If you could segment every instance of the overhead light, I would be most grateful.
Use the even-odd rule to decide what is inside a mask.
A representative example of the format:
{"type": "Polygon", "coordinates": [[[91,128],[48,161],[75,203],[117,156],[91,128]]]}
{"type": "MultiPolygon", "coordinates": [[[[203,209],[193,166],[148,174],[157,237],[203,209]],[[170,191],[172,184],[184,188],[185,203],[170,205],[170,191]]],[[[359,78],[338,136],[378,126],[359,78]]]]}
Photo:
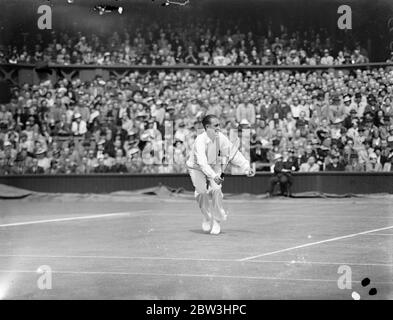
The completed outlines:
{"type": "Polygon", "coordinates": [[[122,14],[123,10],[123,7],[119,7],[118,10],[119,14],[122,14]]]}

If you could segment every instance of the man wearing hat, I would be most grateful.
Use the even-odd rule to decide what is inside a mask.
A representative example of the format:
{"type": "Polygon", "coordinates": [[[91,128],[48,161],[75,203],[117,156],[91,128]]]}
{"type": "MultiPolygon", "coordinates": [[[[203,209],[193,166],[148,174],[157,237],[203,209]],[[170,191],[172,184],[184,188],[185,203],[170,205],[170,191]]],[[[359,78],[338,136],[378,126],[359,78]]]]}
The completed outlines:
{"type": "Polygon", "coordinates": [[[174,121],[176,120],[175,111],[175,107],[171,104],[172,105],[164,104],[166,111],[167,111],[165,116],[165,120],[168,121],[174,121]]]}
{"type": "Polygon", "coordinates": [[[336,154],[334,154],[330,156],[331,162],[327,164],[325,170],[328,171],[345,171],[345,165],[341,162],[339,160],[339,156],[336,154]]]}
{"type": "Polygon", "coordinates": [[[127,151],[127,159],[125,164],[127,168],[128,172],[135,173],[140,173],[142,170],[143,164],[143,160],[141,156],[141,151],[138,147],[134,147],[127,151]]]}
{"type": "Polygon", "coordinates": [[[341,105],[339,96],[338,95],[334,95],[332,99],[332,102],[330,106],[328,106],[328,109],[327,114],[329,115],[328,119],[329,117],[330,122],[334,122],[336,118],[343,118],[345,114],[345,109],[343,105],[341,105]]]}
{"type": "Polygon", "coordinates": [[[269,167],[267,165],[269,161],[268,162],[267,154],[267,150],[262,146],[262,142],[260,140],[256,140],[251,142],[250,151],[250,159],[251,163],[255,166],[256,171],[269,171],[269,167]]]}
{"type": "Polygon", "coordinates": [[[15,170],[17,174],[25,174],[32,161],[32,159],[29,155],[28,150],[26,146],[22,146],[21,148],[20,146],[20,150],[16,157],[15,162],[15,170]]]}
{"type": "Polygon", "coordinates": [[[154,141],[160,141],[162,140],[162,136],[161,132],[157,129],[156,124],[156,123],[153,119],[149,119],[147,122],[147,129],[144,131],[149,134],[150,138],[154,141]]]}
{"type": "Polygon", "coordinates": [[[369,160],[370,161],[366,162],[366,172],[379,172],[383,171],[383,168],[381,164],[378,160],[378,156],[373,152],[369,155],[369,160]]]}
{"type": "Polygon", "coordinates": [[[73,121],[71,126],[71,130],[74,136],[80,136],[84,135],[87,131],[87,126],[86,121],[82,120],[81,115],[78,111],[74,116],[74,121],[73,121]]]}
{"type": "MultiPolygon", "coordinates": [[[[12,143],[9,141],[5,141],[3,145],[4,149],[3,153],[0,149],[0,157],[2,157],[3,161],[3,166],[6,170],[7,173],[11,173],[13,170],[14,163],[16,156],[16,151],[17,150],[13,149],[12,143]]],[[[0,141],[1,143],[1,139],[0,141]]]]}
{"type": "Polygon", "coordinates": [[[87,155],[87,160],[86,165],[88,169],[89,174],[90,173],[94,171],[94,168],[98,166],[98,161],[95,155],[95,151],[93,149],[89,149],[87,155]]]}
{"type": "Polygon", "coordinates": [[[27,174],[44,174],[45,172],[43,168],[38,165],[38,159],[34,158],[33,157],[31,167],[29,167],[26,171],[27,174]]]}
{"type": "Polygon", "coordinates": [[[361,92],[356,92],[354,96],[354,97],[353,101],[350,106],[350,110],[355,109],[357,112],[357,116],[362,118],[365,108],[367,105],[366,99],[363,97],[361,92]]]}
{"type": "Polygon", "coordinates": [[[343,96],[343,100],[344,110],[345,115],[349,115],[350,112],[352,108],[352,98],[350,94],[347,94],[343,96]]]}
{"type": "Polygon", "coordinates": [[[223,158],[227,159],[225,164],[229,162],[241,168],[242,172],[248,176],[252,176],[255,174],[246,158],[235,148],[227,137],[220,132],[220,121],[215,115],[207,115],[202,120],[202,124],[204,128],[204,132],[198,135],[191,149],[191,152],[186,163],[192,182],[195,188],[195,196],[203,215],[202,230],[211,234],[217,235],[221,232],[220,222],[226,220],[227,214],[223,207],[223,195],[221,190],[223,179],[221,176],[223,168],[222,169],[223,158]],[[209,200],[210,195],[212,199],[212,205],[209,200]]]}
{"type": "Polygon", "coordinates": [[[364,114],[369,113],[373,114],[372,115],[372,117],[374,117],[376,113],[379,109],[379,106],[376,98],[373,94],[369,94],[367,97],[367,106],[365,107],[364,114]]]}
{"type": "Polygon", "coordinates": [[[110,169],[106,164],[105,166],[105,161],[104,157],[99,157],[98,160],[98,165],[94,168],[94,172],[97,173],[107,173],[111,170],[110,169]]]}
{"type": "Polygon", "coordinates": [[[36,152],[36,158],[38,161],[37,165],[43,168],[45,172],[48,170],[49,170],[51,164],[49,158],[46,157],[46,150],[43,148],[39,148],[36,152]]]}
{"type": "Polygon", "coordinates": [[[358,120],[357,113],[358,112],[354,109],[352,109],[349,111],[349,115],[346,117],[345,118],[342,125],[348,130],[348,129],[352,127],[352,122],[356,120],[358,120]]]}
{"type": "Polygon", "coordinates": [[[159,126],[162,126],[164,121],[165,115],[165,110],[162,106],[162,104],[163,104],[161,100],[157,100],[155,104],[153,106],[151,111],[151,115],[155,118],[158,123],[159,126]]]}
{"type": "Polygon", "coordinates": [[[338,118],[333,121],[331,130],[330,135],[331,138],[333,142],[335,142],[341,138],[342,134],[342,127],[343,119],[338,118]]]}
{"type": "Polygon", "coordinates": [[[388,160],[384,163],[383,170],[385,172],[392,172],[393,170],[393,154],[391,151],[387,159],[388,160]]]}
{"type": "Polygon", "coordinates": [[[334,63],[334,59],[330,54],[328,49],[325,49],[324,52],[324,54],[322,58],[321,59],[321,64],[324,65],[331,65],[331,67],[334,63]]]}
{"type": "Polygon", "coordinates": [[[270,186],[269,191],[269,197],[273,196],[275,187],[278,183],[280,186],[280,191],[282,195],[283,195],[287,194],[289,197],[290,193],[290,177],[291,169],[286,168],[284,167],[283,156],[280,154],[276,154],[274,157],[273,162],[274,160],[274,165],[272,168],[273,176],[270,180],[269,182],[270,186]]]}
{"type": "Polygon", "coordinates": [[[190,134],[190,132],[186,127],[185,129],[185,124],[183,120],[180,120],[178,124],[178,127],[174,136],[175,141],[177,139],[183,142],[186,141],[186,137],[190,134]]]}

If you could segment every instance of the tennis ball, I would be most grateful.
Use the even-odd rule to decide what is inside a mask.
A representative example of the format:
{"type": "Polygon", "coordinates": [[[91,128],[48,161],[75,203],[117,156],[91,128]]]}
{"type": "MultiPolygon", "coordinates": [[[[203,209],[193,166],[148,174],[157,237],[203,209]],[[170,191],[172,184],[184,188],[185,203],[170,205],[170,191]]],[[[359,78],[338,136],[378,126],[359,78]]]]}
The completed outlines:
{"type": "Polygon", "coordinates": [[[358,293],[354,291],[353,293],[352,291],[352,298],[355,300],[360,300],[360,295],[358,293]]]}

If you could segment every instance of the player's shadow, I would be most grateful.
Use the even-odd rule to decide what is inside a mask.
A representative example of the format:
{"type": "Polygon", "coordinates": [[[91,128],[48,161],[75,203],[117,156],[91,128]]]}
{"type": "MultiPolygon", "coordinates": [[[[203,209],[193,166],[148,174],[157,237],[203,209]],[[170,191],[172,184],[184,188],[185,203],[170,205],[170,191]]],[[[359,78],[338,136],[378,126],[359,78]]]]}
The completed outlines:
{"type": "MultiPolygon", "coordinates": [[[[189,230],[190,232],[198,234],[206,235],[211,236],[209,232],[205,232],[199,229],[192,229],[194,230],[189,230]]],[[[225,234],[225,232],[221,232],[221,234],[225,234]]]]}
{"type": "MultiPolygon", "coordinates": [[[[221,231],[221,235],[226,234],[247,233],[255,233],[247,230],[246,230],[226,229],[228,230],[224,231],[221,231]]],[[[191,229],[193,230],[188,230],[193,233],[207,235],[211,236],[210,233],[202,231],[203,230],[197,229],[191,229]]]]}

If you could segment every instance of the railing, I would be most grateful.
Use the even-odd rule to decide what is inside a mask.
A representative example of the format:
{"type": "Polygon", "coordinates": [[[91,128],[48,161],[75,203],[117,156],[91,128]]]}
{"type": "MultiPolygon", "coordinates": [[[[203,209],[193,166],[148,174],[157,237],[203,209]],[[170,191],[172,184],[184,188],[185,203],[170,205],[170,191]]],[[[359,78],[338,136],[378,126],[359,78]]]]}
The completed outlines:
{"type": "Polygon", "coordinates": [[[55,82],[61,78],[66,78],[70,80],[77,77],[84,81],[92,81],[96,75],[102,76],[104,80],[114,77],[117,79],[121,79],[136,70],[144,72],[165,70],[166,71],[185,70],[183,69],[209,72],[213,72],[214,70],[230,72],[239,71],[257,71],[278,70],[307,72],[308,71],[341,70],[345,72],[351,70],[362,69],[361,70],[377,68],[393,68],[393,63],[384,63],[379,63],[356,64],[344,65],[295,65],[275,65],[241,66],[206,66],[181,64],[172,66],[122,65],[105,66],[101,65],[60,65],[49,63],[48,65],[20,64],[0,64],[0,80],[5,80],[9,82],[13,85],[20,85],[24,83],[33,84],[37,84],[44,80],[49,79],[55,82]]]}

